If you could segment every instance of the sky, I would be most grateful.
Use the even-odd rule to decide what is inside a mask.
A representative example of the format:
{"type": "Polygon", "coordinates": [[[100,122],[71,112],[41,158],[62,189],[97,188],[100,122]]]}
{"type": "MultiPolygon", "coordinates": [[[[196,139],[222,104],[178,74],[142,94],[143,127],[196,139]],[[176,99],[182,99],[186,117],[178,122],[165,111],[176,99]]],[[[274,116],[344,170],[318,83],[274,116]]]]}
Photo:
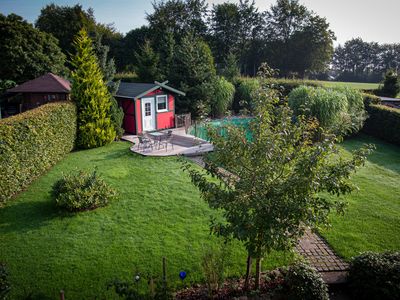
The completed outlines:
{"type": "MultiPolygon", "coordinates": [[[[360,37],[364,40],[369,42],[373,41],[381,43],[400,43],[400,24],[399,20],[400,0],[300,0],[300,2],[321,16],[326,18],[330,24],[331,28],[335,33],[337,38],[336,44],[342,44],[346,41],[354,37],[360,37]]],[[[117,30],[123,33],[146,24],[146,13],[152,13],[152,0],[146,0],[28,0],[0,0],[0,12],[6,15],[13,13],[20,15],[32,23],[36,20],[42,7],[50,3],[55,3],[59,5],[72,5],[79,3],[86,9],[90,7],[94,9],[96,20],[99,22],[108,24],[113,23],[117,30]]],[[[260,10],[266,10],[277,0],[255,0],[256,4],[260,10]]],[[[225,2],[237,2],[240,0],[206,0],[210,5],[225,2]]]]}

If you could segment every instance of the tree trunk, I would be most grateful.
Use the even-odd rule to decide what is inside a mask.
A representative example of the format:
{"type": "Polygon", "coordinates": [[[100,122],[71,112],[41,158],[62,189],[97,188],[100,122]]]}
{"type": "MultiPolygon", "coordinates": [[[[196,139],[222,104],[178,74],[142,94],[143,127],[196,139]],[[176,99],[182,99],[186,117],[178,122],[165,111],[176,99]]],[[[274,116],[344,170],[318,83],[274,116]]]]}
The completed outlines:
{"type": "Polygon", "coordinates": [[[260,286],[260,282],[261,268],[261,258],[257,258],[256,261],[256,267],[255,284],[255,289],[258,290],[259,290],[260,286]]]}
{"type": "Polygon", "coordinates": [[[246,275],[245,279],[244,288],[245,291],[249,290],[249,282],[251,275],[252,259],[253,258],[249,255],[248,254],[247,261],[246,275]]]}

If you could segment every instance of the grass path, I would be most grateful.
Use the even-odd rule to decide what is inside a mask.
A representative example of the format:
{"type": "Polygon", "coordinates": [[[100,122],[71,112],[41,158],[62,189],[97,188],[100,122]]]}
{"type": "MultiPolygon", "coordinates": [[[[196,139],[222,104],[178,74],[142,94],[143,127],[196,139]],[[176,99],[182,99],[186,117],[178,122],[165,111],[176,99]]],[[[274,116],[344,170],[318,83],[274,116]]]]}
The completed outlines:
{"type": "MultiPolygon", "coordinates": [[[[202,280],[202,275],[199,264],[206,248],[218,245],[217,238],[210,238],[208,226],[210,216],[213,214],[189,180],[188,175],[182,172],[177,158],[152,158],[135,155],[130,152],[128,143],[118,142],[102,148],[71,153],[44,176],[35,181],[27,190],[0,210],[0,261],[6,262],[9,268],[12,287],[11,299],[17,299],[32,294],[38,299],[56,299],[60,289],[65,289],[66,299],[92,299],[96,296],[101,299],[111,299],[116,296],[106,290],[106,283],[115,278],[130,279],[136,270],[155,275],[160,275],[162,258],[166,255],[168,262],[168,276],[170,283],[175,284],[179,281],[177,272],[184,270],[188,272],[187,282],[202,280]],[[77,214],[65,214],[57,210],[49,196],[49,192],[53,183],[60,177],[62,172],[70,172],[77,168],[90,170],[96,166],[106,181],[119,191],[119,199],[104,208],[77,214]]],[[[245,268],[245,254],[243,246],[237,242],[228,248],[228,275],[243,275],[245,268]]],[[[265,263],[265,268],[286,264],[291,258],[282,254],[274,254],[265,263]]]]}
{"type": "Polygon", "coordinates": [[[345,197],[345,199],[349,204],[346,214],[342,217],[332,213],[332,229],[322,231],[323,235],[338,254],[348,259],[364,251],[376,251],[381,252],[387,250],[400,250],[400,148],[396,146],[388,144],[367,136],[363,135],[359,137],[347,140],[342,146],[346,151],[350,151],[359,147],[364,143],[370,143],[375,144],[377,148],[367,161],[365,167],[361,168],[352,180],[360,189],[345,197]]]}
{"type": "Polygon", "coordinates": [[[365,90],[370,89],[378,89],[379,87],[379,83],[370,83],[350,82],[345,82],[327,81],[316,81],[318,82],[324,86],[326,87],[330,87],[347,86],[356,89],[361,89],[365,90]]]}

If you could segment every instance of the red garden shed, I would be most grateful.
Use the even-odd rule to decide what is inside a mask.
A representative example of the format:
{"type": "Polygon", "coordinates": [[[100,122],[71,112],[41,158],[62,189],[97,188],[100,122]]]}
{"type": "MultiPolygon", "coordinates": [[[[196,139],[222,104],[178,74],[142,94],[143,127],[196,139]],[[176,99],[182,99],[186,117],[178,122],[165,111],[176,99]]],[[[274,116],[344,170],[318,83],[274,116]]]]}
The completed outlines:
{"type": "Polygon", "coordinates": [[[121,82],[115,97],[124,111],[124,116],[123,127],[126,133],[139,134],[145,131],[150,131],[166,129],[175,127],[175,99],[178,94],[184,96],[186,94],[167,85],[168,81],[162,83],[155,81],[155,83],[131,83],[121,82]]]}

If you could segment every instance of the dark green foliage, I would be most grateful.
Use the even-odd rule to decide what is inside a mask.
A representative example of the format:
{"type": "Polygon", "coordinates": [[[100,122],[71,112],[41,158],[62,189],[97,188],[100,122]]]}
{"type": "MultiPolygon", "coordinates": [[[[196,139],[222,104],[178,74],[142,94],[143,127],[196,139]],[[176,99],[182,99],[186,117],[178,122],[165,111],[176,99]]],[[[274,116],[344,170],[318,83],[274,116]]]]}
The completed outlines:
{"type": "Polygon", "coordinates": [[[356,298],[359,299],[384,299],[391,300],[400,299],[400,252],[396,252],[376,253],[368,252],[355,257],[350,264],[349,277],[349,283],[356,298]]]}
{"type": "Polygon", "coordinates": [[[316,269],[304,263],[297,263],[297,264],[290,266],[287,270],[283,272],[284,282],[284,286],[283,291],[285,298],[292,300],[329,300],[328,288],[321,276],[316,269]]]}
{"type": "Polygon", "coordinates": [[[235,80],[235,88],[236,92],[234,97],[233,110],[242,114],[247,114],[252,112],[254,107],[253,97],[254,93],[258,91],[261,85],[258,78],[239,78],[235,80]]]}
{"type": "Polygon", "coordinates": [[[6,201],[29,185],[35,178],[41,175],[52,166],[73,149],[76,136],[76,111],[75,106],[71,103],[54,103],[44,105],[40,107],[12,117],[0,120],[0,200],[0,204],[6,201]]]}
{"type": "Polygon", "coordinates": [[[256,102],[254,117],[246,129],[227,124],[223,129],[209,127],[208,135],[214,146],[213,156],[204,157],[206,174],[195,169],[190,164],[185,164],[184,168],[189,174],[193,183],[199,190],[210,207],[222,212],[224,220],[211,220],[210,229],[214,234],[227,238],[233,238],[243,242],[250,257],[257,258],[256,287],[259,281],[261,258],[271,251],[291,248],[304,233],[305,226],[313,228],[329,224],[329,213],[335,211],[343,213],[344,202],[328,200],[325,193],[338,196],[351,193],[354,187],[348,178],[365,162],[367,154],[371,151],[372,146],[364,147],[355,151],[348,157],[332,157],[338,150],[336,145],[337,137],[324,131],[314,120],[299,116],[294,122],[292,109],[279,101],[276,91],[263,86],[254,96],[256,102]],[[221,170],[222,165],[228,172],[221,170]],[[321,137],[317,142],[315,137],[321,137]],[[251,136],[247,137],[249,131],[251,136]]]}
{"type": "Polygon", "coordinates": [[[58,206],[66,210],[71,212],[95,209],[95,208],[105,206],[116,196],[116,193],[97,173],[95,169],[93,172],[89,173],[82,171],[75,174],[71,174],[65,175],[52,186],[52,196],[58,206]]]}
{"type": "Polygon", "coordinates": [[[328,67],[333,55],[333,42],[335,38],[334,34],[330,29],[327,20],[317,15],[296,0],[278,0],[266,14],[266,34],[268,38],[266,42],[266,60],[271,63],[274,68],[278,68],[283,76],[289,76],[294,75],[302,77],[308,72],[316,72],[325,71],[328,67]]]}
{"type": "Polygon", "coordinates": [[[203,114],[203,106],[205,111],[209,111],[211,96],[212,98],[212,91],[208,86],[214,80],[216,73],[213,57],[210,49],[206,42],[190,34],[186,36],[182,39],[181,43],[177,44],[174,57],[172,72],[170,79],[172,84],[186,93],[185,97],[178,97],[176,102],[177,108],[180,112],[191,112],[193,117],[196,118],[203,114]]]}
{"type": "Polygon", "coordinates": [[[211,115],[214,117],[222,117],[226,114],[232,103],[235,91],[235,86],[224,78],[225,77],[216,76],[212,83],[212,91],[213,91],[210,103],[211,107],[211,115]]]}
{"type": "Polygon", "coordinates": [[[370,105],[366,107],[369,116],[365,123],[363,130],[366,133],[375,137],[400,146],[400,109],[392,108],[382,105],[370,105]]]}
{"type": "Polygon", "coordinates": [[[88,31],[93,32],[95,27],[95,21],[92,10],[85,11],[82,7],[82,5],[77,4],[74,6],[60,6],[52,3],[42,8],[39,16],[35,23],[36,27],[42,31],[52,34],[59,42],[59,44],[64,53],[73,53],[73,42],[74,38],[82,28],[86,28],[88,31]]]}
{"type": "Polygon", "coordinates": [[[382,78],[387,70],[392,69],[399,70],[400,64],[400,43],[388,44],[379,44],[375,42],[366,42],[359,38],[354,38],[338,46],[335,51],[332,63],[332,67],[336,74],[336,80],[342,81],[359,82],[379,82],[382,78]]]}
{"type": "Polygon", "coordinates": [[[366,107],[371,104],[381,104],[381,98],[378,96],[368,93],[363,93],[363,99],[365,108],[366,107]]]}
{"type": "Polygon", "coordinates": [[[6,266],[4,263],[0,263],[0,300],[4,300],[8,299],[7,294],[10,292],[11,288],[8,277],[7,267],[6,266]]]}
{"type": "MultiPolygon", "coordinates": [[[[261,41],[265,23],[263,17],[263,13],[258,11],[254,1],[244,0],[236,4],[227,2],[214,5],[211,13],[211,17],[209,26],[211,33],[210,42],[216,61],[219,66],[224,65],[229,58],[229,55],[233,55],[238,60],[237,65],[242,69],[245,74],[249,74],[254,76],[258,66],[257,64],[259,57],[254,57],[257,48],[262,50],[260,44],[264,44],[261,41]]],[[[256,54],[261,54],[261,50],[256,54]]]]}
{"type": "Polygon", "coordinates": [[[100,69],[102,70],[104,83],[105,82],[111,95],[110,118],[115,130],[117,138],[121,138],[124,132],[122,126],[124,115],[123,108],[119,107],[117,101],[113,96],[117,92],[119,85],[120,81],[114,82],[114,78],[116,70],[115,63],[113,58],[108,59],[109,47],[102,44],[102,35],[97,34],[95,38],[94,46],[95,52],[97,56],[100,69]]]}
{"type": "Polygon", "coordinates": [[[141,82],[152,83],[157,80],[162,80],[162,76],[159,67],[159,61],[160,59],[158,53],[155,53],[153,49],[149,40],[148,40],[141,46],[139,51],[135,52],[136,64],[135,71],[141,82]]]}
{"type": "Polygon", "coordinates": [[[234,82],[234,79],[240,76],[240,70],[238,66],[238,62],[236,56],[230,52],[224,62],[224,65],[221,71],[221,75],[222,75],[228,80],[231,82],[234,82]]]}
{"type": "Polygon", "coordinates": [[[118,71],[130,72],[134,71],[134,67],[137,63],[135,55],[135,51],[137,51],[144,45],[146,41],[151,39],[151,33],[149,27],[145,26],[141,26],[143,27],[133,29],[126,34],[123,38],[121,42],[120,49],[118,49],[118,53],[115,57],[118,71]]]}
{"type": "Polygon", "coordinates": [[[113,141],[116,134],[110,115],[110,111],[112,103],[112,98],[104,81],[102,72],[98,64],[98,60],[93,50],[92,42],[83,28],[79,33],[74,42],[76,53],[72,58],[71,63],[74,69],[72,72],[72,81],[71,96],[77,105],[78,117],[78,127],[77,146],[80,148],[89,148],[100,147],[113,141]]]}
{"type": "Polygon", "coordinates": [[[49,72],[61,75],[67,70],[64,66],[65,61],[65,57],[58,45],[58,40],[51,35],[40,31],[24,20],[20,17],[14,14],[7,16],[0,14],[0,79],[5,80],[12,80],[19,83],[35,78],[49,72]]]}
{"type": "Polygon", "coordinates": [[[302,86],[293,90],[289,95],[288,102],[295,115],[301,115],[303,114],[317,118],[321,126],[330,131],[343,135],[358,132],[362,127],[366,117],[364,107],[362,94],[355,90],[347,88],[326,89],[322,88],[317,88],[306,86],[302,86]]]}
{"type": "Polygon", "coordinates": [[[382,96],[391,97],[396,97],[400,91],[400,82],[399,77],[396,71],[392,70],[388,70],[385,75],[384,79],[383,86],[379,92],[382,96]]]}
{"type": "MultiPolygon", "coordinates": [[[[153,2],[153,13],[147,15],[147,20],[152,33],[153,40],[154,44],[163,39],[161,38],[169,32],[172,32],[174,40],[180,42],[183,37],[190,33],[196,36],[205,37],[207,32],[207,25],[205,22],[207,11],[207,4],[205,0],[166,0],[168,1],[153,2]]],[[[158,44],[158,47],[163,47],[163,44],[158,44]]],[[[158,52],[159,48],[156,49],[158,52]]]]}

